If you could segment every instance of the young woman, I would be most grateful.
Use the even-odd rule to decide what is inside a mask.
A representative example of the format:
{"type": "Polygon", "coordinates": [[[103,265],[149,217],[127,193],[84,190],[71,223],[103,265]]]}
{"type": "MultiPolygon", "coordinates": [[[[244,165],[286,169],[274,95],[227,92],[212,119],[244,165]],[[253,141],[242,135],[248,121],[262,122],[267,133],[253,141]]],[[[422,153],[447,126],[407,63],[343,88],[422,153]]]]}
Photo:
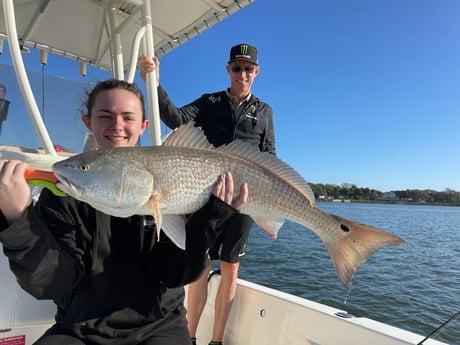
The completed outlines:
{"type": "MultiPolygon", "coordinates": [[[[27,164],[17,161],[0,161],[0,239],[12,270],[23,288],[38,299],[53,299],[57,306],[56,323],[35,343],[41,345],[56,344],[179,345],[192,343],[187,328],[183,286],[197,279],[209,262],[207,252],[220,233],[220,225],[235,214],[247,199],[248,192],[245,183],[241,186],[238,198],[233,201],[233,181],[230,174],[221,175],[215,186],[214,194],[206,205],[190,217],[186,227],[186,251],[179,249],[163,234],[157,242],[154,226],[148,217],[136,216],[125,218],[110,217],[71,197],[58,197],[44,189],[36,205],[32,205],[31,193],[23,175],[27,164]]],[[[93,132],[97,145],[102,148],[134,146],[149,124],[145,117],[143,96],[134,84],[116,80],[99,82],[88,95],[86,114],[82,116],[83,123],[93,132]]]]}

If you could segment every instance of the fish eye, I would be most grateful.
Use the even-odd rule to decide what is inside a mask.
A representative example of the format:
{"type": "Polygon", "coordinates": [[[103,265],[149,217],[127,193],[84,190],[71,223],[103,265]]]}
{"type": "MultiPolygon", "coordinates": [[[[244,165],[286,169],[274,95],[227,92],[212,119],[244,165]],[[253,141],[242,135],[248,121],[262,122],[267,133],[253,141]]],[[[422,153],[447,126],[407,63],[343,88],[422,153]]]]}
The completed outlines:
{"type": "Polygon", "coordinates": [[[89,165],[87,164],[82,164],[80,167],[80,171],[82,172],[86,172],[89,171],[89,165]]]}

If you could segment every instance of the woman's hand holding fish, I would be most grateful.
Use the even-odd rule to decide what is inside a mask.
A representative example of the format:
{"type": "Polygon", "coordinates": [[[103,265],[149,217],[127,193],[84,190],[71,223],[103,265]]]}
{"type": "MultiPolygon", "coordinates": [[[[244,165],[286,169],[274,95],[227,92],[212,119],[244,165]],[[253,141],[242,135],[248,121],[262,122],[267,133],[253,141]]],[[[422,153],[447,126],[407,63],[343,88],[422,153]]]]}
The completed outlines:
{"type": "Polygon", "coordinates": [[[214,188],[213,193],[214,195],[222,200],[236,209],[240,209],[247,201],[248,197],[248,187],[246,183],[243,183],[240,187],[240,191],[238,196],[234,201],[233,199],[234,185],[232,173],[228,172],[219,176],[219,178],[214,188]]]}
{"type": "Polygon", "coordinates": [[[24,211],[32,202],[32,196],[30,188],[25,179],[24,174],[27,164],[16,160],[0,160],[0,209],[7,220],[10,224],[21,216],[24,211]]]}

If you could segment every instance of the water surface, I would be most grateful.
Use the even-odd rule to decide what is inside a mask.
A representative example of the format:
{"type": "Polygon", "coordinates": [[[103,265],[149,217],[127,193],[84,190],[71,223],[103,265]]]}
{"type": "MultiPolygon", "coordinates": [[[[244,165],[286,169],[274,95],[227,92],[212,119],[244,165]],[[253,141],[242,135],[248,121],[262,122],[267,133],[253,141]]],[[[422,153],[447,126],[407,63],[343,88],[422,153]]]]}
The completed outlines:
{"type": "MultiPolygon", "coordinates": [[[[347,292],[337,279],[328,254],[320,239],[310,230],[289,221],[281,229],[276,240],[270,238],[258,228],[254,228],[251,232],[247,254],[241,266],[240,277],[247,280],[335,307],[346,310],[356,316],[368,317],[383,322],[423,335],[427,335],[460,310],[460,207],[414,205],[341,203],[319,203],[318,207],[328,212],[391,232],[403,238],[407,242],[400,246],[387,247],[373,255],[354,275],[351,292],[347,296],[347,292]]],[[[434,338],[453,344],[460,344],[460,318],[434,338]]]]}

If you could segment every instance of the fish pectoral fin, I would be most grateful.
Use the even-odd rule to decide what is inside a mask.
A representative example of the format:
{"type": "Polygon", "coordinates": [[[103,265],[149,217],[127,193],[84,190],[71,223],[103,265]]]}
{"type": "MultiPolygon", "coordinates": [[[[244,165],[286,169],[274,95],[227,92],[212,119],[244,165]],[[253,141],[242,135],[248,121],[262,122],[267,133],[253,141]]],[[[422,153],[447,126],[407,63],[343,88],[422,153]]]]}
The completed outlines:
{"type": "Polygon", "coordinates": [[[277,238],[277,234],[282,225],[284,224],[285,220],[283,219],[272,219],[262,218],[252,217],[255,223],[272,238],[277,238]]]}
{"type": "Polygon", "coordinates": [[[185,250],[186,232],[185,228],[186,220],[186,216],[176,215],[165,215],[163,218],[163,228],[162,228],[164,232],[173,243],[181,249],[185,250]]]}
{"type": "Polygon", "coordinates": [[[153,211],[153,216],[155,220],[157,227],[157,238],[159,241],[160,233],[160,232],[162,228],[162,216],[160,210],[160,206],[159,197],[156,195],[152,195],[150,199],[153,211]]]}

